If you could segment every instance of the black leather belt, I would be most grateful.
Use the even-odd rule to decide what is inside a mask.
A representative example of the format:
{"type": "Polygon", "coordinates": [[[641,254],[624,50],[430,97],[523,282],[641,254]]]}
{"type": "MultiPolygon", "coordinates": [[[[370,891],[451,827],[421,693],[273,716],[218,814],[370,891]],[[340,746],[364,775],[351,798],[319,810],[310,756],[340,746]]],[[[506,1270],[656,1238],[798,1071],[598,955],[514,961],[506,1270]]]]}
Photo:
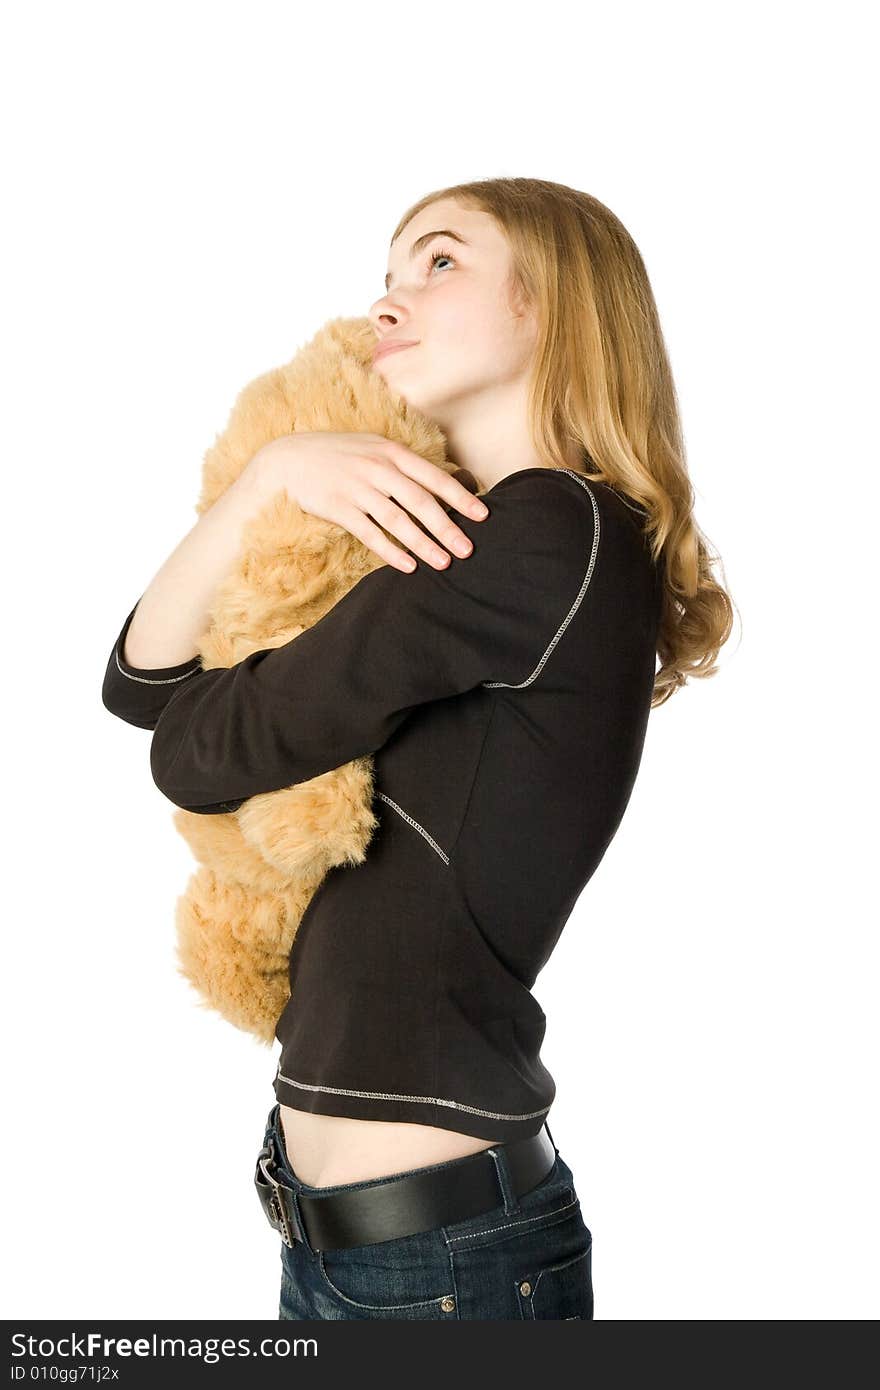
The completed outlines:
{"type": "MultiPolygon", "coordinates": [[[[336,1249],[373,1244],[458,1222],[486,1213],[504,1202],[495,1163],[488,1149],[454,1161],[444,1167],[390,1178],[371,1187],[319,1196],[294,1191],[282,1181],[278,1169],[278,1136],[272,1133],[258,1155],[254,1182],[266,1217],[288,1246],[305,1238],[313,1250],[336,1249]]],[[[557,1150],[545,1122],[538,1134],[493,1147],[504,1150],[517,1198],[525,1194],[546,1178],[555,1162],[557,1150]]]]}

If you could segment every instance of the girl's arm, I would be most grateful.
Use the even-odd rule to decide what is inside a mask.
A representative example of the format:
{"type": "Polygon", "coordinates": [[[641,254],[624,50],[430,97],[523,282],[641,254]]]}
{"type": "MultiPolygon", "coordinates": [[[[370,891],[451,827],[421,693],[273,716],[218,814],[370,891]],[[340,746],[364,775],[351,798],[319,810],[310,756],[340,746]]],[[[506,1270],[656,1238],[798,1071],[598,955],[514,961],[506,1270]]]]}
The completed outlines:
{"type": "Polygon", "coordinates": [[[174,691],[202,669],[196,647],[210,620],[210,611],[220,584],[230,571],[241,550],[243,528],[279,488],[277,476],[269,472],[263,455],[257,453],[230,487],[206,511],[170,555],[127,616],[108,660],[102,688],[102,702],[111,713],[134,725],[152,730],[174,691]]]}
{"type": "Polygon", "coordinates": [[[468,691],[483,683],[526,687],[538,678],[583,598],[592,564],[594,515],[578,485],[576,497],[565,473],[512,476],[493,492],[491,514],[485,522],[461,521],[476,546],[472,555],[439,571],[423,563],[409,576],[386,564],[362,577],[318,622],[281,646],[255,651],[232,667],[198,672],[175,686],[155,727],[150,754],[152,776],[162,794],[177,805],[200,815],[234,811],[249,797],[301,783],[380,749],[416,707],[468,691]]]}
{"type": "Polygon", "coordinates": [[[137,726],[152,729],[174,693],[202,672],[196,646],[207,627],[216,592],[241,550],[243,525],[282,488],[307,512],[346,528],[382,559],[399,568],[411,569],[413,560],[384,534],[386,529],[431,565],[444,565],[457,542],[469,540],[443,507],[450,506],[476,519],[487,510],[462,481],[398,443],[373,434],[316,431],[282,436],[259,449],[237,479],[199,520],[160,569],[123,624],[107,665],[102,695],[104,705],[115,715],[137,726]]]}

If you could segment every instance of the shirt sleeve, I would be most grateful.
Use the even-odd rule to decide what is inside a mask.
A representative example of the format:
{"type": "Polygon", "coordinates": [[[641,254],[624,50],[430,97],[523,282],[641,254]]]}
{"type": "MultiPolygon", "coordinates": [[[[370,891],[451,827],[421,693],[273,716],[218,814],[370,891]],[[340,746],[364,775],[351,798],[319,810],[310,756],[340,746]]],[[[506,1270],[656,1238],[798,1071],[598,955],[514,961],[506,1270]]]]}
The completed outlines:
{"type": "Polygon", "coordinates": [[[562,481],[545,482],[540,490],[510,474],[487,500],[491,512],[484,521],[455,517],[475,548],[440,571],[420,560],[411,574],[385,564],[365,575],[313,626],[281,646],[255,651],[232,667],[179,675],[163,692],[151,747],[151,771],[156,785],[174,804],[202,815],[233,811],[250,797],[300,783],[379,749],[414,709],[427,702],[456,696],[484,683],[524,684],[540,669],[583,582],[593,537],[593,515],[562,481]]]}
{"type": "Polygon", "coordinates": [[[121,719],[138,727],[153,730],[160,715],[171,697],[181,684],[202,670],[201,659],[198,655],[189,661],[172,667],[151,669],[141,669],[132,666],[123,659],[125,639],[137,607],[136,603],[127,617],[111,651],[103,680],[102,699],[105,708],[121,719]]]}

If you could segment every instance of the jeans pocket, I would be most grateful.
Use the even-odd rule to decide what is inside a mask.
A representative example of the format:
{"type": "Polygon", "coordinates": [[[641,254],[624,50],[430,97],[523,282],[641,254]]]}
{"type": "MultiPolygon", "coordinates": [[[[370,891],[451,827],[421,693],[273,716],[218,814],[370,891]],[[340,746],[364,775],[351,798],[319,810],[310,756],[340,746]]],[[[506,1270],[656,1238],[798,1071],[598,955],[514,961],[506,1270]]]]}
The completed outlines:
{"type": "Polygon", "coordinates": [[[591,1251],[592,1235],[582,1219],[577,1193],[571,1188],[559,1194],[552,1209],[529,1213],[512,1213],[492,1229],[474,1232],[475,1239],[469,1240],[464,1232],[449,1242],[449,1250],[458,1301],[458,1318],[503,1320],[592,1318],[591,1251]]]}
{"type": "Polygon", "coordinates": [[[558,1159],[551,1174],[521,1199],[515,1209],[506,1214],[502,1204],[483,1215],[448,1225],[442,1231],[451,1251],[476,1248],[510,1242],[528,1234],[538,1232],[567,1220],[579,1211],[579,1201],[572,1184],[570,1170],[561,1171],[558,1159]]]}
{"type": "Polygon", "coordinates": [[[593,1297],[591,1267],[591,1255],[592,1243],[590,1239],[585,1249],[560,1261],[537,1263],[526,1269],[521,1268],[516,1280],[521,1316],[525,1319],[589,1320],[593,1318],[593,1297]]]}
{"type": "Polygon", "coordinates": [[[382,1317],[400,1319],[442,1319],[454,1315],[456,1307],[454,1283],[445,1244],[439,1232],[422,1232],[365,1246],[316,1251],[317,1271],[327,1290],[350,1310],[350,1316],[382,1317]]]}

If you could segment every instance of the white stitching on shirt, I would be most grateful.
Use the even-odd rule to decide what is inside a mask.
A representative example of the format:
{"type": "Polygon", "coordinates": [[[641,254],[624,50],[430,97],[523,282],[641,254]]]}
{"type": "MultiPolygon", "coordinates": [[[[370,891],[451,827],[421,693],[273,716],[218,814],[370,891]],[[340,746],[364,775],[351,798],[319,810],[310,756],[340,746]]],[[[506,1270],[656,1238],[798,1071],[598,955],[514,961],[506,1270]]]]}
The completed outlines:
{"type": "MultiPolygon", "coordinates": [[[[442,1098],[366,1091],[299,1082],[281,1073],[279,1061],[274,1080],[301,1090],[361,1098],[442,1106],[455,1110],[496,1120],[511,1121],[530,1120],[547,1114],[551,1106],[547,1106],[535,1111],[518,1114],[503,1112],[495,1112],[442,1098]]],[[[600,532],[600,517],[595,495],[583,478],[572,470],[565,468],[557,471],[568,473],[588,492],[592,502],[594,518],[594,537],[588,567],[578,595],[535,669],[527,679],[517,685],[500,681],[487,681],[480,683],[485,687],[522,688],[535,680],[577,611],[587,590],[594,568],[600,532]]],[[[448,866],[449,858],[429,833],[397,803],[384,793],[378,792],[377,796],[395,810],[422,835],[448,866]]]]}
{"type": "Polygon", "coordinates": [[[394,809],[422,835],[448,866],[450,861],[448,856],[440,847],[427,830],[405,812],[397,803],[384,793],[376,792],[377,797],[385,802],[394,809]]]}
{"type": "Polygon", "coordinates": [[[315,1091],[363,1098],[428,1104],[441,1106],[488,1118],[509,1121],[529,1120],[545,1114],[551,1109],[549,1105],[538,1110],[521,1114],[495,1112],[440,1098],[388,1093],[378,1093],[302,1083],[281,1074],[280,1069],[276,1071],[275,1080],[302,1090],[315,1091]]]}
{"type": "MultiPolygon", "coordinates": [[[[114,653],[116,660],[116,664],[120,672],[129,679],[142,683],[155,684],[175,683],[191,676],[199,669],[198,665],[193,665],[193,670],[184,672],[180,675],[174,677],[160,678],[149,678],[141,676],[135,676],[126,671],[121,664],[117,647],[114,653]]],[[[200,658],[196,657],[194,661],[200,664],[200,658]]]]}
{"type": "Polygon", "coordinates": [[[593,491],[580,475],[570,468],[561,468],[554,471],[566,473],[577,481],[588,493],[592,501],[594,517],[594,531],[592,549],[586,573],[579,592],[572,606],[544,653],[535,669],[527,679],[517,684],[500,681],[484,681],[480,684],[486,688],[507,688],[520,689],[532,683],[537,677],[574,616],[584,597],[591,579],[596,557],[600,533],[600,521],[598,505],[593,491]]]}

